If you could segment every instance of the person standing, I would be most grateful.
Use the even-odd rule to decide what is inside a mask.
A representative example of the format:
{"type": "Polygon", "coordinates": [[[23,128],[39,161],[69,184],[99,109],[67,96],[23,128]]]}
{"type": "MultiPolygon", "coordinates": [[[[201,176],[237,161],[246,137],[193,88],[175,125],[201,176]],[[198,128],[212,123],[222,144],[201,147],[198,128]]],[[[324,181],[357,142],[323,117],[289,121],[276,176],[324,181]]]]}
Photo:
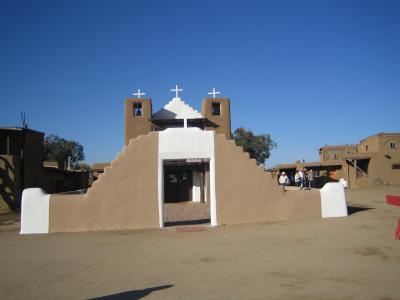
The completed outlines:
{"type": "Polygon", "coordinates": [[[296,170],[294,181],[296,186],[300,186],[300,177],[299,172],[300,171],[296,170]]]}
{"type": "Polygon", "coordinates": [[[290,183],[290,181],[288,177],[285,172],[282,172],[281,176],[279,177],[279,181],[280,185],[284,186],[288,186],[290,183]]]}
{"type": "Polygon", "coordinates": [[[299,172],[300,184],[300,188],[301,190],[305,188],[306,182],[305,182],[306,180],[305,175],[303,169],[300,169],[299,172]]]}
{"type": "Polygon", "coordinates": [[[314,188],[314,176],[313,171],[311,168],[308,172],[307,176],[308,178],[309,188],[314,188]]]}

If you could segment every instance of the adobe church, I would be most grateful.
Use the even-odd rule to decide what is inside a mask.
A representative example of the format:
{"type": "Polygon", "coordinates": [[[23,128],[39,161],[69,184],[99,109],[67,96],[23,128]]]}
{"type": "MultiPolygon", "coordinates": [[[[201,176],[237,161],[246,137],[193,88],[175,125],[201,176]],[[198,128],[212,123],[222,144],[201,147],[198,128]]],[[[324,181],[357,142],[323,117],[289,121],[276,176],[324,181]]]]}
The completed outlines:
{"type": "Polygon", "coordinates": [[[177,86],[172,90],[176,96],[161,109],[153,114],[151,98],[141,98],[144,94],[138,90],[137,97],[125,99],[125,145],[122,150],[87,191],[85,194],[71,193],[49,195],[40,189],[27,189],[23,192],[21,222],[21,234],[35,233],[66,232],[164,227],[164,203],[186,201],[207,202],[210,208],[211,226],[222,225],[300,219],[343,216],[347,215],[347,211],[343,186],[338,183],[330,183],[320,190],[296,191],[286,191],[280,187],[274,179],[231,139],[230,99],[216,97],[217,93],[213,88],[212,98],[204,98],[200,113],[182,100],[179,94],[182,90],[177,86]]]}

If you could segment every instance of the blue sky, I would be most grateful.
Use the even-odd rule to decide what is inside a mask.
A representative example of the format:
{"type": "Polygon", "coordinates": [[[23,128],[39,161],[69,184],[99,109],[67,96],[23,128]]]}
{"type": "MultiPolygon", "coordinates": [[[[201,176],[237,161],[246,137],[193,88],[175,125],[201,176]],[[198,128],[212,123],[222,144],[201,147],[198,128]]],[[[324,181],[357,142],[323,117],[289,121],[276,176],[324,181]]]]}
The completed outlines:
{"type": "Polygon", "coordinates": [[[131,1],[36,1],[0,0],[0,126],[20,126],[20,112],[24,110],[30,128],[79,141],[84,146],[87,162],[111,161],[123,146],[123,100],[139,87],[153,99],[153,112],[165,105],[174,95],[169,91],[177,83],[183,88],[182,99],[199,110],[202,100],[213,87],[231,99],[232,128],[245,127],[259,133],[269,133],[278,144],[266,166],[303,159],[310,161],[318,160],[318,148],[326,144],[350,144],[381,131],[400,132],[400,1],[131,1]]]}

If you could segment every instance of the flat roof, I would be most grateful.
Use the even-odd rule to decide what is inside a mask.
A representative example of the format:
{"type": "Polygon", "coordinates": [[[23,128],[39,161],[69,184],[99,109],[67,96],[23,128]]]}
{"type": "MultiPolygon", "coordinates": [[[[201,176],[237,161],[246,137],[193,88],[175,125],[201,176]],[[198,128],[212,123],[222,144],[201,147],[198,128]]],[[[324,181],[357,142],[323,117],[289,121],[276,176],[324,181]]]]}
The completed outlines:
{"type": "MultiPolygon", "coordinates": [[[[400,136],[400,132],[389,133],[381,132],[380,132],[373,135],[367,137],[363,139],[361,139],[359,143],[361,143],[366,140],[373,137],[378,136],[400,136]]],[[[344,145],[326,145],[319,148],[319,150],[323,149],[336,148],[355,147],[357,147],[358,144],[346,144],[344,145]]]]}
{"type": "Polygon", "coordinates": [[[364,159],[370,159],[371,157],[371,155],[353,154],[355,155],[348,155],[343,158],[348,159],[353,159],[357,160],[364,159]]]}
{"type": "Polygon", "coordinates": [[[321,149],[332,148],[338,148],[353,147],[357,147],[357,144],[347,144],[343,145],[327,145],[319,148],[321,151],[321,149]]]}
{"type": "Polygon", "coordinates": [[[111,163],[109,162],[104,162],[102,163],[93,163],[91,167],[92,169],[92,171],[105,170],[103,169],[111,165],[111,163]]]}
{"type": "Polygon", "coordinates": [[[332,162],[317,162],[293,163],[279,164],[274,168],[278,169],[293,168],[297,168],[297,166],[308,167],[314,167],[333,166],[340,166],[343,164],[339,161],[334,161],[332,162]]]}
{"type": "Polygon", "coordinates": [[[83,170],[70,170],[59,168],[48,166],[43,166],[43,167],[46,171],[47,172],[51,172],[68,173],[84,173],[89,171],[83,170]]]}
{"type": "Polygon", "coordinates": [[[46,133],[39,131],[28,128],[16,127],[0,127],[0,131],[24,131],[40,134],[44,135],[46,133]]]}
{"type": "Polygon", "coordinates": [[[361,140],[360,139],[360,143],[361,143],[366,140],[373,137],[378,136],[396,136],[396,135],[400,136],[400,132],[394,133],[390,133],[380,132],[376,134],[375,134],[361,140]]]}

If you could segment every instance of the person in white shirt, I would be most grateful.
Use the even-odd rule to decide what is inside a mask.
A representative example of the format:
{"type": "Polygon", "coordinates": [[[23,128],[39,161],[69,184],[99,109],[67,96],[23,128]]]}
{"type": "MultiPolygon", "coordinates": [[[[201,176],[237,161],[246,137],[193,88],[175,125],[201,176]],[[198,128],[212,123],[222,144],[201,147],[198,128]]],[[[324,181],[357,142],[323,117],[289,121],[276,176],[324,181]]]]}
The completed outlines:
{"type": "Polygon", "coordinates": [[[295,176],[295,184],[296,186],[300,186],[300,180],[299,171],[296,171],[295,176]]]}
{"type": "Polygon", "coordinates": [[[306,182],[305,175],[302,168],[301,170],[300,168],[299,172],[300,184],[300,189],[304,189],[306,186],[306,182]]]}
{"type": "Polygon", "coordinates": [[[283,186],[288,186],[290,183],[290,181],[288,177],[285,172],[282,172],[282,173],[279,178],[279,184],[283,186]]]}
{"type": "Polygon", "coordinates": [[[307,174],[308,184],[310,189],[313,188],[314,188],[314,173],[312,169],[310,169],[307,174]]]}

